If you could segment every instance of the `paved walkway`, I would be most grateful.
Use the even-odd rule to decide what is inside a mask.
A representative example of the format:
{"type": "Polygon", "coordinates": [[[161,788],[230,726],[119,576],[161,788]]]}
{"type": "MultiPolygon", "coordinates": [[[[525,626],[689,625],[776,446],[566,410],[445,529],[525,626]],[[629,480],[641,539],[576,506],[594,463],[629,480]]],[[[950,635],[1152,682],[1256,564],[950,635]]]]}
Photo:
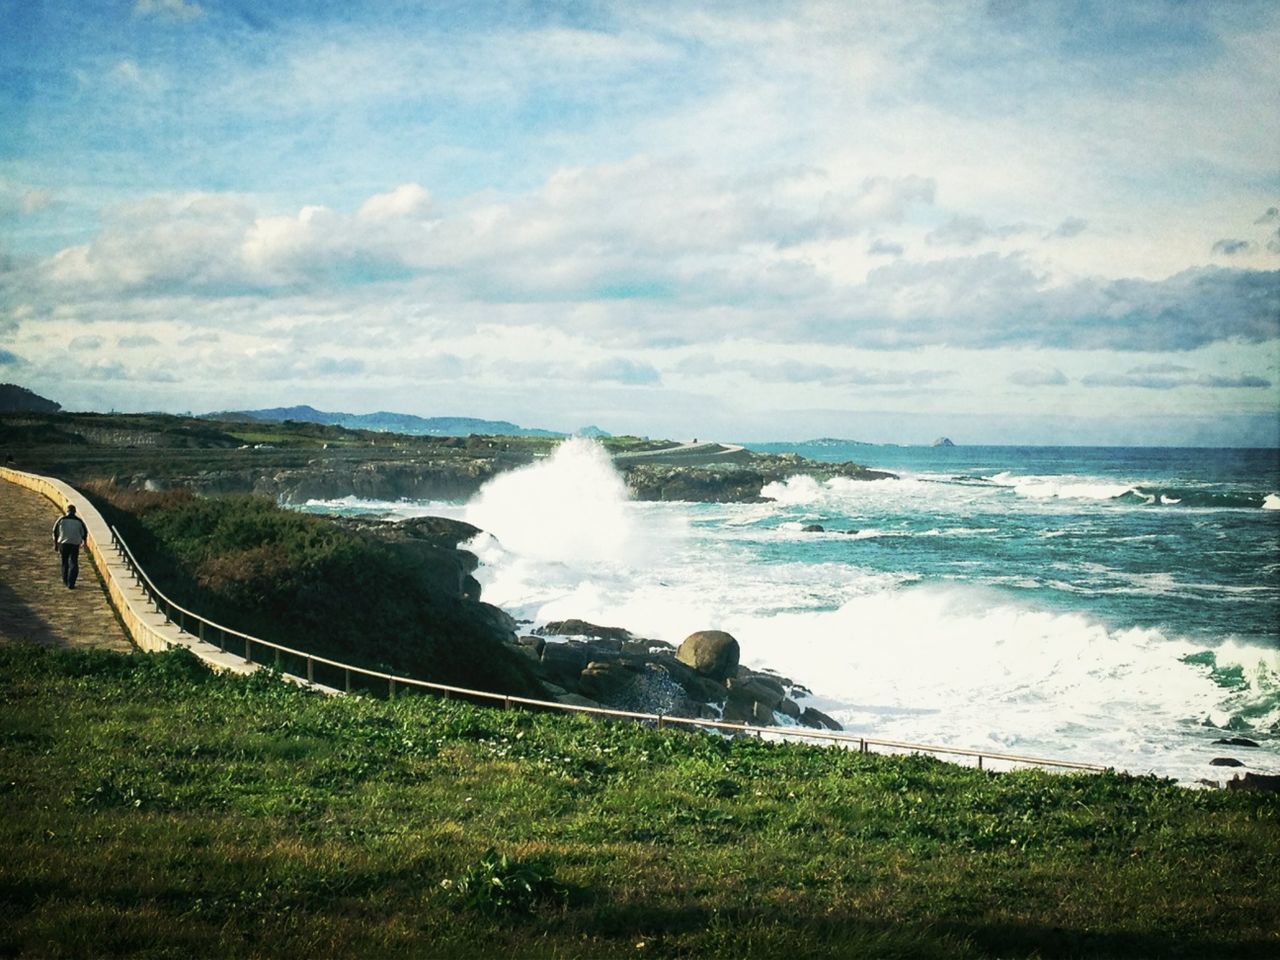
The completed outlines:
{"type": "Polygon", "coordinates": [[[52,547],[51,529],[60,511],[47,497],[0,479],[0,642],[30,641],[49,646],[106,649],[127,652],[134,650],[106,597],[101,580],[86,552],[81,551],[79,579],[75,590],[68,590],[61,582],[59,559],[52,547]]]}

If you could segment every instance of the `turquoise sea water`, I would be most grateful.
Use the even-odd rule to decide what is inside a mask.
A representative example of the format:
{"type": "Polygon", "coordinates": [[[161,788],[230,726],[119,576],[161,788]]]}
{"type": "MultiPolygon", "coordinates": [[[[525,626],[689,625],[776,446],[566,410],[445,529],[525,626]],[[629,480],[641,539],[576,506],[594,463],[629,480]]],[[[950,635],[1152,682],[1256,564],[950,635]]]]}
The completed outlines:
{"type": "MultiPolygon", "coordinates": [[[[757,446],[761,450],[799,453],[814,460],[860,462],[901,475],[909,496],[800,496],[776,520],[805,519],[835,528],[863,527],[871,543],[851,548],[850,559],[876,570],[915,574],[923,580],[983,584],[999,587],[1021,600],[1046,608],[1084,612],[1113,627],[1156,627],[1211,641],[1231,636],[1280,649],[1280,510],[1263,508],[1268,496],[1280,508],[1280,451],[1136,448],[894,447],[823,443],[757,446]]],[[[788,548],[811,559],[824,548],[798,543],[788,548]]]]}
{"type": "Polygon", "coordinates": [[[1280,773],[1280,456],[1277,451],[974,447],[890,447],[832,442],[755,446],[830,461],[852,460],[899,474],[893,480],[820,482],[803,476],[766,488],[762,504],[661,504],[632,502],[601,448],[586,441],[571,441],[545,462],[497,479],[468,504],[337,502],[310,508],[403,516],[429,512],[464,517],[487,531],[475,541],[486,598],[531,623],[576,616],[676,643],[695,629],[724,628],[739,638],[747,664],[776,670],[812,688],[814,705],[868,736],[1076,759],[1191,780],[1228,776],[1209,759],[1233,755],[1255,772],[1280,773]],[[1255,738],[1258,749],[1213,744],[1225,735],[1255,738]]]}

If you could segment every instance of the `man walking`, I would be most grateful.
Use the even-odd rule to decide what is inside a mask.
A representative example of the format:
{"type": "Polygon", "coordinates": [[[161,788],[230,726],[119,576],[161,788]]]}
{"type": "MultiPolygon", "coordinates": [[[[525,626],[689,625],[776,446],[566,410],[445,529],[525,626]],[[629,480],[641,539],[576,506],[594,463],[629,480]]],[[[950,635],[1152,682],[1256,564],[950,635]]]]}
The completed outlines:
{"type": "Polygon", "coordinates": [[[67,505],[66,514],[57,521],[53,528],[54,549],[60,553],[62,577],[64,583],[69,589],[74,589],[78,573],[78,558],[80,547],[86,543],[88,534],[87,526],[76,514],[75,505],[67,505]]]}

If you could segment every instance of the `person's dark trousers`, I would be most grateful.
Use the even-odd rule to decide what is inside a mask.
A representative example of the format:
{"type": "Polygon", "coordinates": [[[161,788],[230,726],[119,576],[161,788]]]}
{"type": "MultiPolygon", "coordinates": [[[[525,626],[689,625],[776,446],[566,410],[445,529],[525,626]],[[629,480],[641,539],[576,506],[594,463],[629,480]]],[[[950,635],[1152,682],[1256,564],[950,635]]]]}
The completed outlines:
{"type": "Polygon", "coordinates": [[[79,545],[63,543],[59,545],[61,560],[62,577],[64,584],[70,588],[74,588],[78,574],[78,563],[79,545]]]}

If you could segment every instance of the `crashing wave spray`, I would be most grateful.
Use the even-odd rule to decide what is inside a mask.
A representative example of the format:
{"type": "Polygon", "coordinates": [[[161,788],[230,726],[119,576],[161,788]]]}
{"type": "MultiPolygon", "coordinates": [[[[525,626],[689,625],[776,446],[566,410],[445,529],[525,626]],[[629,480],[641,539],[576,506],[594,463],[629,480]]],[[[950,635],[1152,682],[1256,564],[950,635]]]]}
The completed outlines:
{"type": "Polygon", "coordinates": [[[532,559],[573,563],[617,562],[633,554],[643,542],[627,509],[628,491],[603,447],[594,441],[575,437],[563,442],[547,460],[499,476],[487,483],[466,507],[465,519],[496,537],[505,550],[532,559]]]}

